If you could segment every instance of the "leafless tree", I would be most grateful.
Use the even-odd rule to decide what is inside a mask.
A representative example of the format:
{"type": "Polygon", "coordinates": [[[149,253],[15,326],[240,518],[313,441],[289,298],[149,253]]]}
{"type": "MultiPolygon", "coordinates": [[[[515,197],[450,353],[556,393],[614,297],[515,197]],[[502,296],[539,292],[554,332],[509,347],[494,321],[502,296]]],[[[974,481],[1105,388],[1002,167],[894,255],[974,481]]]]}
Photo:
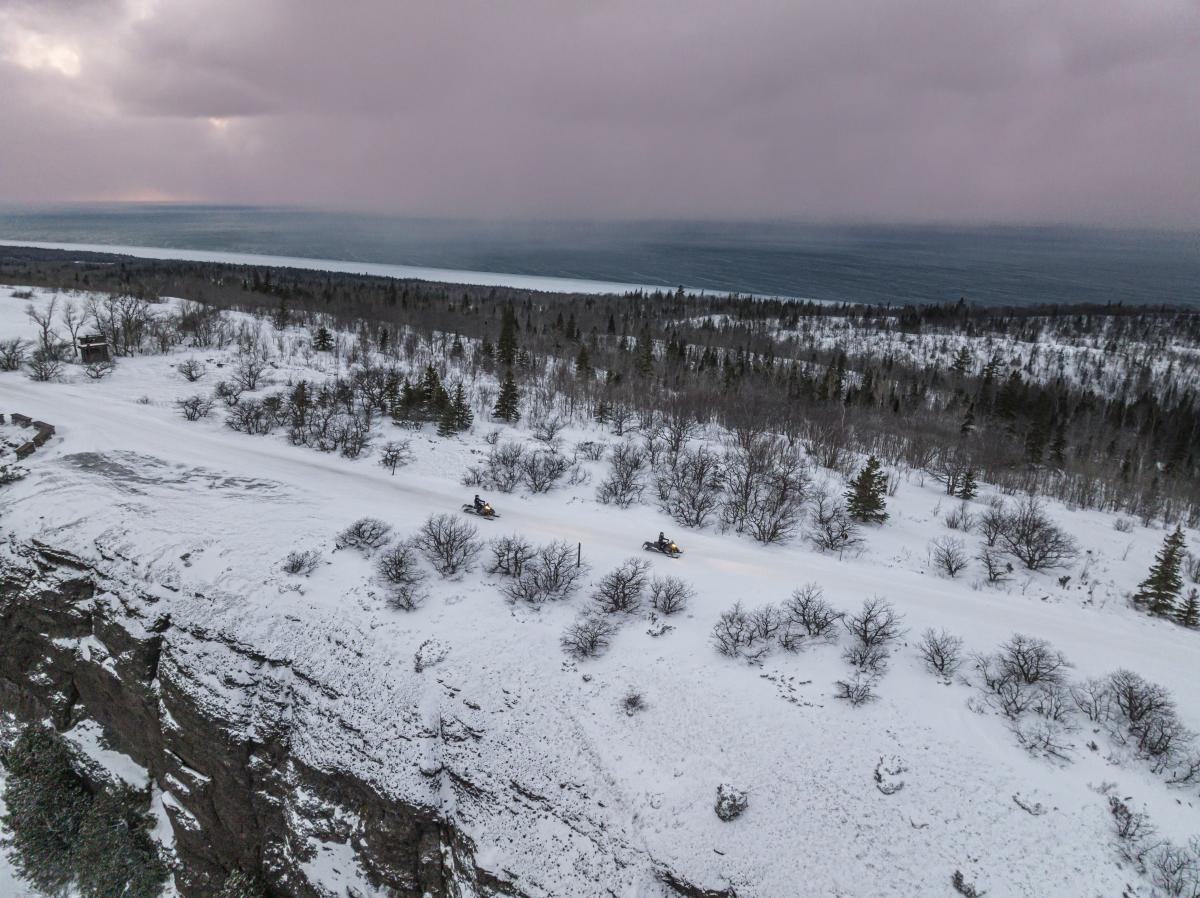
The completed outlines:
{"type": "Polygon", "coordinates": [[[943,630],[938,631],[928,628],[923,632],[917,645],[918,652],[926,665],[931,672],[948,677],[953,675],[961,665],[962,639],[943,630]]]}
{"type": "Polygon", "coordinates": [[[594,657],[607,648],[618,627],[612,618],[602,615],[587,615],[568,627],[561,640],[564,649],[567,653],[576,657],[594,657]]]}
{"type": "Polygon", "coordinates": [[[116,367],[114,362],[110,361],[89,362],[83,369],[85,376],[92,380],[100,380],[114,372],[116,367]]]}
{"type": "Polygon", "coordinates": [[[1003,501],[997,498],[982,512],[977,521],[978,528],[987,547],[995,547],[1006,525],[1007,509],[1003,501]]]}
{"type": "Polygon", "coordinates": [[[1004,582],[1011,578],[1013,567],[1006,555],[999,550],[985,544],[981,549],[977,557],[983,567],[987,582],[994,584],[1004,582]]]}
{"type": "Polygon", "coordinates": [[[380,548],[388,541],[392,530],[391,526],[376,518],[364,517],[353,522],[338,535],[335,541],[335,545],[337,549],[351,548],[369,554],[374,550],[380,548]]]}
{"type": "Polygon", "coordinates": [[[1070,664],[1062,653],[1052,647],[1046,640],[1017,633],[999,648],[998,663],[1000,673],[1029,685],[1048,682],[1061,683],[1070,664]]]}
{"type": "Polygon", "coordinates": [[[556,414],[540,414],[531,421],[531,429],[535,439],[548,445],[554,445],[558,440],[559,434],[566,428],[567,422],[560,416],[556,414]]]}
{"type": "Polygon", "coordinates": [[[63,308],[60,318],[69,335],[70,348],[73,358],[79,358],[78,343],[78,336],[85,323],[86,319],[77,306],[72,302],[68,301],[63,308]]]}
{"type": "Polygon", "coordinates": [[[383,446],[380,458],[380,464],[388,468],[393,476],[396,468],[405,466],[413,460],[413,453],[411,449],[411,441],[407,439],[395,441],[390,441],[383,446]]]}
{"type": "Polygon", "coordinates": [[[653,577],[649,585],[651,607],[656,611],[665,615],[669,615],[684,611],[696,594],[687,582],[678,577],[673,576],[653,577]]]}
{"type": "Polygon", "coordinates": [[[520,462],[521,472],[524,482],[533,493],[542,493],[550,491],[571,469],[573,462],[567,456],[551,451],[537,451],[524,454],[520,462]]]}
{"type": "Polygon", "coordinates": [[[635,613],[641,606],[644,592],[648,582],[650,565],[647,561],[630,558],[604,576],[593,591],[593,600],[598,609],[605,613],[635,613]]]}
{"type": "Polygon", "coordinates": [[[529,541],[517,535],[495,538],[488,544],[493,558],[487,567],[488,573],[496,573],[511,577],[519,577],[528,561],[534,557],[535,549],[529,541]]]}
{"type": "Polygon", "coordinates": [[[252,391],[257,390],[265,375],[268,368],[268,363],[264,355],[257,351],[250,351],[240,355],[234,374],[235,380],[243,390],[252,391]]]}
{"type": "Polygon", "coordinates": [[[526,554],[527,547],[514,542],[506,548],[507,555],[502,560],[496,556],[500,546],[493,544],[494,567],[501,562],[510,570],[516,570],[502,586],[502,590],[510,599],[534,604],[565,599],[575,592],[588,571],[588,566],[577,561],[576,547],[562,541],[554,541],[526,554]]]}
{"type": "Polygon", "coordinates": [[[610,406],[607,416],[607,421],[612,429],[613,434],[619,437],[624,435],[636,419],[635,409],[625,403],[615,402],[610,406]]]}
{"type": "Polygon", "coordinates": [[[189,357],[178,364],[176,369],[181,376],[188,382],[194,382],[202,378],[207,372],[205,365],[200,361],[193,357],[189,357]]]}
{"type": "Polygon", "coordinates": [[[295,550],[288,553],[281,566],[284,572],[293,575],[309,576],[316,570],[321,560],[321,554],[318,550],[308,549],[306,550],[295,550]]]}
{"type": "Polygon", "coordinates": [[[850,635],[863,645],[870,646],[886,646],[900,638],[904,631],[901,625],[902,617],[889,602],[877,595],[864,601],[861,611],[842,619],[843,625],[850,635]]]}
{"type": "Polygon", "coordinates": [[[48,305],[43,309],[39,309],[30,303],[26,308],[26,316],[38,329],[38,336],[37,347],[43,353],[58,356],[59,339],[54,327],[54,318],[58,300],[58,296],[52,296],[48,305]]]}
{"type": "Polygon", "coordinates": [[[578,455],[588,461],[600,461],[604,456],[608,447],[607,443],[600,441],[588,441],[580,441],[575,447],[575,450],[578,455]]]}
{"type": "Polygon", "coordinates": [[[39,346],[31,355],[26,363],[26,370],[29,377],[32,381],[45,382],[56,380],[62,373],[63,363],[54,352],[48,352],[39,346]]]}
{"type": "Polygon", "coordinates": [[[425,521],[414,540],[414,544],[425,556],[438,573],[445,577],[451,577],[469,568],[482,549],[482,544],[478,539],[477,527],[450,514],[433,515],[425,521]]]}
{"type": "Polygon", "coordinates": [[[727,452],[722,471],[724,483],[724,496],[722,508],[722,524],[738,532],[747,532],[758,541],[769,544],[783,541],[794,535],[809,491],[811,479],[802,455],[780,438],[771,435],[753,434],[741,439],[727,452]]]}
{"type": "Polygon", "coordinates": [[[720,502],[722,492],[721,469],[720,461],[716,453],[703,448],[681,452],[673,467],[659,471],[656,477],[656,488],[660,507],[680,524],[690,527],[702,527],[716,510],[720,502]]]}
{"type": "Polygon", "coordinates": [[[835,682],[835,696],[847,702],[854,708],[873,700],[875,696],[873,690],[874,683],[871,677],[859,671],[850,680],[839,680],[835,682]]]}
{"type": "Polygon", "coordinates": [[[189,421],[195,421],[208,416],[213,407],[213,401],[203,396],[195,395],[177,400],[175,404],[185,419],[189,421]]]}
{"type": "Polygon", "coordinates": [[[1112,693],[1108,679],[1090,678],[1081,682],[1074,683],[1070,688],[1070,693],[1077,709],[1092,722],[1102,724],[1110,719],[1112,712],[1112,693]]]}
{"type": "Polygon", "coordinates": [[[850,516],[845,504],[838,498],[825,491],[816,491],[813,497],[808,534],[809,540],[821,551],[842,553],[861,544],[862,540],[858,526],[850,516]]]}
{"type": "Polygon", "coordinates": [[[1019,502],[1013,510],[1005,515],[1003,527],[999,535],[1000,545],[1009,553],[1021,561],[1028,570],[1036,571],[1059,566],[1074,557],[1078,551],[1074,540],[1052,522],[1045,513],[1043,504],[1035,497],[1031,496],[1019,502]]]}
{"type": "Polygon", "coordinates": [[[488,454],[486,463],[485,478],[491,487],[503,493],[510,493],[524,479],[523,462],[526,453],[524,447],[517,443],[510,442],[497,445],[488,454]]]}
{"type": "Polygon", "coordinates": [[[835,641],[837,634],[836,625],[845,615],[835,610],[824,598],[822,588],[817,583],[808,583],[794,591],[783,607],[783,613],[787,621],[806,636],[812,639],[835,641]]]}
{"type": "Polygon", "coordinates": [[[720,616],[712,631],[711,638],[714,645],[720,653],[729,657],[738,657],[748,654],[756,641],[755,630],[749,615],[744,610],[739,602],[720,616]]]}
{"type": "Polygon", "coordinates": [[[411,611],[418,607],[425,597],[424,585],[427,575],[420,568],[418,553],[412,541],[403,541],[388,547],[379,557],[376,563],[376,570],[380,578],[389,587],[389,604],[402,610],[411,611]]]}
{"type": "Polygon", "coordinates": [[[598,488],[597,497],[601,503],[627,508],[640,498],[643,490],[642,474],[646,466],[645,456],[641,449],[629,442],[623,442],[615,445],[610,456],[611,471],[598,488]]]}
{"type": "Polygon", "coordinates": [[[25,340],[18,338],[0,341],[0,371],[14,371],[19,369],[27,357],[28,344],[25,340]]]}
{"type": "Polygon", "coordinates": [[[935,566],[950,577],[954,578],[968,566],[968,558],[965,546],[962,540],[941,536],[931,541],[929,545],[930,558],[935,566]]]}

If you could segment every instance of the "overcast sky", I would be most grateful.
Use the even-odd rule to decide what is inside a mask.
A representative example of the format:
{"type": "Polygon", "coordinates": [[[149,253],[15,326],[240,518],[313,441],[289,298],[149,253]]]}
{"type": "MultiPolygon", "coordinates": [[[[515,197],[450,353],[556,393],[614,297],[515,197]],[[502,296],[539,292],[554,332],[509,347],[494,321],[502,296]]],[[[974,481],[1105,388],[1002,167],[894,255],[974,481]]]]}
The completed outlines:
{"type": "Polygon", "coordinates": [[[1200,3],[1195,0],[777,0],[326,0],[0,0],[0,202],[138,199],[309,205],[407,214],[494,217],[668,217],[1071,222],[1200,227],[1200,3]]]}

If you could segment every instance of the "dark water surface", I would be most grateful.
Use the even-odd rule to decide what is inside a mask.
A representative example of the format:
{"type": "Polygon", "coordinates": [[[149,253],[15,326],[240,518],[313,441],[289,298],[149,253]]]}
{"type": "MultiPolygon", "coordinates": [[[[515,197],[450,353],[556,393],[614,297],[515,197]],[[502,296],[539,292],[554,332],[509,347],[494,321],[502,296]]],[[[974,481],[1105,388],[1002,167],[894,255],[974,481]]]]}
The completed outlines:
{"type": "Polygon", "coordinates": [[[787,223],[655,222],[607,223],[503,223],[414,219],[278,208],[180,205],[90,205],[66,207],[0,208],[0,239],[102,244],[277,255],[607,281],[875,303],[966,299],[983,304],[1100,302],[1200,305],[1200,233],[1004,226],[848,226],[787,223]]]}

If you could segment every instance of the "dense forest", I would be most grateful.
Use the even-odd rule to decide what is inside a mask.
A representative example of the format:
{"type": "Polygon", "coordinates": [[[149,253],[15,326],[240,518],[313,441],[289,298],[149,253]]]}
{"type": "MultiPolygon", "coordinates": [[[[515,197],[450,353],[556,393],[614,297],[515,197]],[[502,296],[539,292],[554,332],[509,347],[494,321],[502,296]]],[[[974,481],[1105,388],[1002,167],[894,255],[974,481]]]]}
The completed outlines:
{"type": "Polygon", "coordinates": [[[1200,313],[1183,309],[1124,305],[979,307],[965,302],[906,306],[835,305],[737,296],[698,296],[679,291],[601,296],[451,285],[355,275],[0,247],[0,283],[92,292],[153,303],[163,297],[181,297],[205,307],[248,311],[281,324],[358,333],[358,346],[435,366],[448,360],[507,379],[528,396],[553,395],[575,414],[601,418],[619,433],[630,421],[658,412],[737,429],[774,431],[803,446],[823,466],[850,472],[861,454],[873,454],[895,469],[929,472],[956,495],[965,481],[991,481],[1007,491],[1045,494],[1071,503],[1195,526],[1200,519],[1200,396],[1200,313]]]}

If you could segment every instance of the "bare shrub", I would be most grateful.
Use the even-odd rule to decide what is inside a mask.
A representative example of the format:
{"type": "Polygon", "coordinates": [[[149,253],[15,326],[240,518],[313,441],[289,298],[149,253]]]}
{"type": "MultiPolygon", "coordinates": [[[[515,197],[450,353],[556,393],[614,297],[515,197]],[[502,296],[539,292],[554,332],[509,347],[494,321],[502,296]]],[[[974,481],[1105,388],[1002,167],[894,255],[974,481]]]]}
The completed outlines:
{"type": "Polygon", "coordinates": [[[334,546],[338,549],[352,548],[368,554],[372,551],[381,547],[387,542],[392,531],[391,526],[376,518],[365,517],[357,520],[344,529],[336,538],[334,546]]]}
{"type": "Polygon", "coordinates": [[[293,575],[309,576],[314,572],[321,560],[321,554],[318,550],[310,549],[308,550],[296,550],[289,552],[282,564],[284,572],[293,575]]]}
{"type": "Polygon", "coordinates": [[[507,442],[496,446],[489,451],[486,462],[486,480],[495,489],[503,493],[509,493],[522,482],[524,475],[522,464],[526,453],[524,447],[517,443],[507,442]]]}
{"type": "Polygon", "coordinates": [[[844,503],[838,498],[824,491],[819,491],[814,495],[809,519],[810,525],[807,535],[815,547],[822,551],[842,553],[861,544],[862,540],[858,525],[851,517],[844,503]]]}
{"type": "Polygon", "coordinates": [[[585,460],[592,461],[598,461],[602,460],[607,450],[607,443],[600,441],[582,441],[576,444],[575,449],[576,453],[585,460]]]}
{"type": "Polygon", "coordinates": [[[986,581],[991,584],[1001,583],[1010,579],[1013,572],[1013,565],[1000,550],[984,544],[977,557],[983,567],[986,581]]]}
{"type": "Polygon", "coordinates": [[[176,369],[181,376],[188,382],[194,382],[202,378],[207,372],[205,365],[195,358],[190,357],[178,364],[176,369]]]}
{"type": "Polygon", "coordinates": [[[1029,685],[1041,683],[1061,683],[1070,664],[1062,653],[1056,650],[1046,640],[1015,633],[1010,639],[1001,646],[997,657],[999,673],[1003,676],[1012,678],[1029,685]]]}
{"type": "Polygon", "coordinates": [[[225,420],[226,426],[238,432],[254,435],[268,434],[274,428],[275,420],[269,409],[261,400],[243,399],[228,408],[225,420]]]}
{"type": "Polygon", "coordinates": [[[627,716],[632,716],[644,710],[647,706],[644,697],[641,692],[631,687],[625,694],[621,701],[621,706],[627,716]]]}
{"type": "Polygon", "coordinates": [[[1112,711],[1112,696],[1109,681],[1105,679],[1091,678],[1084,681],[1075,683],[1070,688],[1070,694],[1077,710],[1094,723],[1102,724],[1109,721],[1112,711]]]}
{"type": "MultiPolygon", "coordinates": [[[[502,585],[502,591],[512,599],[537,604],[546,601],[562,600],[573,594],[588,571],[588,566],[578,561],[575,547],[563,541],[556,541],[543,546],[523,560],[511,557],[509,561],[518,561],[519,572],[502,585]]],[[[521,549],[517,549],[513,555],[519,555],[521,549]]]]}
{"type": "Polygon", "coordinates": [[[948,677],[953,675],[961,665],[962,639],[943,630],[938,631],[928,628],[922,633],[917,646],[918,653],[930,671],[939,675],[948,677]]]}
{"type": "Polygon", "coordinates": [[[379,557],[376,563],[376,570],[380,578],[389,588],[389,604],[402,610],[411,611],[418,607],[425,597],[423,585],[427,575],[421,569],[417,549],[411,541],[403,541],[388,547],[379,557]]]}
{"type": "Polygon", "coordinates": [[[944,520],[947,527],[953,530],[960,530],[968,533],[972,531],[977,523],[975,517],[971,512],[968,503],[964,501],[960,505],[948,512],[944,520]]]}
{"type": "Polygon", "coordinates": [[[748,614],[753,637],[756,642],[765,643],[775,638],[783,623],[783,618],[776,606],[768,604],[758,608],[748,614]]]}
{"type": "Polygon", "coordinates": [[[410,440],[405,439],[397,441],[390,441],[383,446],[380,456],[380,464],[388,468],[393,476],[397,467],[404,467],[412,461],[413,457],[410,440]]]}
{"type": "Polygon", "coordinates": [[[617,632],[618,626],[612,619],[605,616],[589,615],[568,626],[561,640],[562,646],[567,653],[580,658],[597,656],[610,644],[612,636],[617,632]]]}
{"type": "Polygon", "coordinates": [[[538,451],[524,454],[520,462],[520,468],[523,481],[533,493],[542,493],[550,491],[571,468],[573,463],[568,457],[552,451],[538,451]]]}
{"type": "Polygon", "coordinates": [[[783,613],[788,621],[810,638],[817,639],[835,640],[837,635],[836,625],[845,615],[841,612],[837,611],[824,599],[821,587],[815,583],[808,583],[794,591],[783,607],[783,613]]]}
{"type": "Polygon", "coordinates": [[[1193,837],[1187,846],[1181,846],[1166,842],[1157,846],[1150,852],[1146,865],[1149,871],[1151,880],[1155,887],[1170,898],[1200,898],[1200,838],[1193,837]]]}
{"type": "Polygon", "coordinates": [[[643,594],[647,585],[650,566],[647,561],[630,558],[604,576],[593,591],[593,600],[599,610],[607,614],[622,613],[628,614],[636,612],[641,606],[643,594]]]}
{"type": "Polygon", "coordinates": [[[23,365],[27,357],[28,344],[25,340],[17,338],[0,341],[0,371],[16,371],[23,365]]]}
{"type": "Polygon", "coordinates": [[[243,390],[250,391],[257,390],[263,384],[268,367],[267,358],[261,353],[252,351],[240,354],[237,366],[234,370],[234,380],[243,390]]]}
{"type": "Polygon", "coordinates": [[[696,594],[688,583],[680,578],[672,576],[663,577],[653,577],[649,585],[650,605],[656,611],[666,616],[684,611],[696,594]]]}
{"type": "Polygon", "coordinates": [[[693,451],[682,451],[671,466],[658,472],[656,476],[656,491],[661,509],[683,526],[699,528],[705,524],[719,506],[722,494],[722,471],[719,457],[713,452],[702,447],[693,451]]]}
{"type": "Polygon", "coordinates": [[[1178,717],[1175,702],[1169,691],[1160,685],[1147,681],[1137,674],[1126,670],[1118,670],[1109,677],[1109,686],[1112,696],[1112,704],[1127,735],[1131,737],[1139,754],[1150,761],[1155,772],[1162,772],[1191,747],[1195,739],[1194,734],[1184,726],[1178,717]]]}
{"type": "Polygon", "coordinates": [[[1156,831],[1145,812],[1135,812],[1122,800],[1116,796],[1109,796],[1109,806],[1113,821],[1114,830],[1122,856],[1137,866],[1142,867],[1146,856],[1158,844],[1155,840],[1156,831]]]}
{"type": "Polygon", "coordinates": [[[977,527],[987,547],[993,547],[997,545],[1001,533],[1005,527],[1007,515],[1007,509],[1003,501],[998,498],[991,502],[978,518],[977,527]]]}
{"type": "Polygon", "coordinates": [[[848,702],[851,706],[856,707],[863,705],[875,698],[873,690],[873,681],[871,677],[859,673],[848,680],[839,680],[835,682],[835,697],[848,702]]]}
{"type": "Polygon", "coordinates": [[[213,408],[213,402],[204,396],[196,395],[177,400],[175,404],[184,418],[189,421],[195,421],[208,416],[213,408]]]}
{"type": "Polygon", "coordinates": [[[519,577],[524,569],[525,564],[534,557],[535,551],[531,543],[522,537],[515,535],[495,538],[488,544],[493,557],[487,568],[488,573],[498,573],[506,576],[519,577]]]}
{"type": "Polygon", "coordinates": [[[713,629],[711,636],[714,645],[721,654],[730,657],[742,656],[754,644],[754,630],[749,616],[738,602],[730,609],[722,613],[713,629]]]}
{"type": "MultiPolygon", "coordinates": [[[[1010,727],[1021,747],[1033,755],[1065,759],[1069,756],[1071,728],[1065,725],[1062,721],[1040,716],[1019,719],[1019,715],[1009,715],[1013,718],[1010,727]]],[[[1037,694],[1043,690],[1032,690],[1037,694]]]]}
{"type": "Polygon", "coordinates": [[[429,517],[417,533],[413,543],[442,577],[451,577],[469,568],[482,549],[482,544],[477,538],[478,531],[474,525],[450,514],[440,514],[429,517]]]}
{"type": "Polygon", "coordinates": [[[901,637],[904,631],[901,625],[902,617],[891,604],[881,597],[876,596],[865,600],[861,610],[857,613],[842,619],[843,626],[861,645],[886,647],[901,637]]]}
{"type": "Polygon", "coordinates": [[[531,427],[534,438],[543,443],[551,445],[557,441],[559,435],[566,426],[566,421],[558,415],[550,414],[544,414],[531,421],[531,427]]]}
{"type": "Polygon", "coordinates": [[[55,380],[61,375],[63,368],[63,362],[54,352],[38,347],[26,361],[26,373],[31,380],[38,382],[47,382],[55,380]]]}
{"type": "Polygon", "coordinates": [[[949,537],[938,537],[930,541],[929,548],[930,555],[933,565],[953,579],[968,566],[968,558],[965,546],[962,540],[949,537]]]}
{"type": "Polygon", "coordinates": [[[746,532],[759,542],[771,544],[788,540],[797,528],[803,506],[810,490],[811,478],[803,457],[797,449],[790,448],[782,438],[761,434],[747,434],[746,438],[727,452],[722,471],[724,490],[721,513],[723,526],[739,532],[746,532]]]}
{"type": "Polygon", "coordinates": [[[1132,521],[1127,518],[1116,518],[1113,522],[1113,529],[1118,532],[1123,533],[1128,533],[1132,532],[1134,525],[1132,521]]]}
{"type": "Polygon", "coordinates": [[[632,443],[624,442],[615,445],[610,457],[611,471],[602,482],[598,490],[597,497],[600,502],[624,508],[639,500],[644,488],[642,475],[646,467],[646,460],[644,452],[632,443]]]}
{"type": "Polygon", "coordinates": [[[967,881],[960,870],[955,870],[951,877],[951,884],[955,891],[966,898],[983,898],[984,893],[979,891],[975,885],[967,881]]]}
{"type": "Polygon", "coordinates": [[[1030,497],[1018,503],[1015,509],[1004,515],[1003,528],[998,536],[1001,547],[1022,562],[1027,569],[1034,571],[1060,566],[1075,556],[1078,550],[1074,540],[1051,521],[1045,513],[1042,503],[1035,497],[1030,497]]]}
{"type": "Polygon", "coordinates": [[[111,375],[116,369],[115,364],[111,361],[103,361],[89,363],[83,367],[84,374],[91,380],[99,381],[105,377],[111,375]]]}

